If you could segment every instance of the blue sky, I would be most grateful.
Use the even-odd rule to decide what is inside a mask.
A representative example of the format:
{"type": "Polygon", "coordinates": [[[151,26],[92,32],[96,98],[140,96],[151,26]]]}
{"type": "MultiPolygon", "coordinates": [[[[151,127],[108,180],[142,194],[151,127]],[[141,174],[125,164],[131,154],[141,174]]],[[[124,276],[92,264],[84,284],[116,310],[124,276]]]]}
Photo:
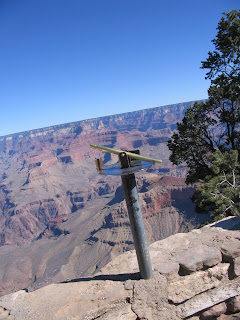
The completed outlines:
{"type": "Polygon", "coordinates": [[[167,0],[0,0],[0,136],[23,131],[74,121],[188,101],[206,98],[209,81],[205,79],[205,71],[200,69],[201,61],[207,58],[208,51],[213,50],[212,40],[216,35],[216,28],[223,11],[227,12],[233,9],[239,9],[239,0],[167,0]]]}

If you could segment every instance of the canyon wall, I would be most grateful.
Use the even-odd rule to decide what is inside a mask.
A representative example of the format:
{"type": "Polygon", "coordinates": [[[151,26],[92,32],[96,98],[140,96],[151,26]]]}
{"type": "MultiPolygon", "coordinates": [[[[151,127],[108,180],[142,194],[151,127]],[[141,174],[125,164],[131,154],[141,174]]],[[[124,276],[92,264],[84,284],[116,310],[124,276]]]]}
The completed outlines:
{"type": "Polygon", "coordinates": [[[98,176],[94,167],[94,157],[102,155],[106,164],[116,160],[116,156],[96,151],[89,148],[90,143],[125,149],[131,149],[140,148],[142,153],[151,156],[157,157],[163,160],[163,166],[148,170],[158,174],[169,174],[173,176],[185,177],[186,167],[173,168],[168,159],[169,153],[166,143],[176,126],[176,122],[180,120],[190,103],[156,108],[66,124],[0,137],[0,244],[21,244],[38,236],[55,218],[67,216],[76,211],[83,209],[87,202],[115,191],[120,184],[119,179],[113,178],[104,179],[98,176]]]}
{"type": "Polygon", "coordinates": [[[194,186],[187,186],[184,181],[186,166],[172,166],[169,160],[169,152],[166,143],[172,134],[177,122],[181,120],[186,109],[192,102],[87,120],[0,137],[0,273],[1,279],[0,290],[1,294],[27,287],[37,288],[48,283],[93,274],[118,254],[133,248],[133,243],[121,185],[120,177],[104,176],[98,175],[95,167],[94,158],[102,157],[105,165],[117,162],[117,156],[91,149],[88,145],[92,143],[120,149],[141,149],[141,154],[163,160],[162,165],[149,168],[146,172],[136,174],[140,200],[149,243],[153,242],[178,232],[190,230],[206,218],[195,214],[193,205],[190,199],[194,186]]]}

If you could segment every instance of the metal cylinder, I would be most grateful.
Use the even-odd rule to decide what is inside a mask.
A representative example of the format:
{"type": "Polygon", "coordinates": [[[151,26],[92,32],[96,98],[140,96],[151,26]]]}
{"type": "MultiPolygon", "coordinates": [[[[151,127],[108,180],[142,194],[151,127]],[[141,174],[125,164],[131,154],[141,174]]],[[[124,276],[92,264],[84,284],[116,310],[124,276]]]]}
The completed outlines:
{"type": "Polygon", "coordinates": [[[142,215],[141,209],[139,201],[136,183],[135,176],[134,174],[130,174],[121,176],[123,185],[128,212],[130,223],[134,241],[141,277],[144,279],[150,279],[152,276],[152,267],[149,252],[147,240],[142,215]]]}

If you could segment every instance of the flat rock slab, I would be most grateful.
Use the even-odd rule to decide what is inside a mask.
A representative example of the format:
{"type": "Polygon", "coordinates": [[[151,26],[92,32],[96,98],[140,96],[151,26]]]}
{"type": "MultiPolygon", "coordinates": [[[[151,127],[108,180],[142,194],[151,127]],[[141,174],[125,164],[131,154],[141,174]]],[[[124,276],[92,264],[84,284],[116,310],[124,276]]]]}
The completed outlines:
{"type": "Polygon", "coordinates": [[[232,262],[234,258],[240,257],[240,238],[236,239],[229,239],[229,241],[225,242],[221,248],[222,256],[223,256],[223,260],[227,262],[232,262]]]}
{"type": "Polygon", "coordinates": [[[240,283],[239,279],[235,279],[237,280],[233,280],[229,283],[203,293],[196,296],[180,305],[179,305],[178,309],[178,313],[180,317],[185,318],[195,314],[196,313],[209,308],[226,300],[236,296],[240,294],[240,283]]]}
{"type": "Polygon", "coordinates": [[[173,302],[178,304],[183,302],[191,298],[200,293],[208,290],[218,286],[220,282],[223,277],[227,277],[228,271],[230,264],[220,264],[206,271],[199,271],[190,275],[182,277],[183,279],[170,283],[167,288],[168,294],[168,299],[173,302]]]}
{"type": "Polygon", "coordinates": [[[35,319],[42,320],[56,319],[60,320],[73,319],[79,320],[84,319],[98,317],[109,311],[115,307],[126,304],[128,299],[131,299],[131,291],[124,290],[124,284],[123,282],[104,280],[106,281],[89,281],[77,283],[52,284],[30,293],[23,291],[7,295],[0,298],[0,304],[5,307],[11,310],[11,314],[15,315],[16,320],[31,320],[35,319]]]}
{"type": "Polygon", "coordinates": [[[156,242],[150,245],[150,254],[151,256],[151,251],[156,251],[159,253],[157,254],[162,253],[167,254],[177,252],[188,249],[189,245],[191,244],[191,240],[189,238],[190,233],[178,233],[162,240],[156,242]]]}
{"type": "Polygon", "coordinates": [[[215,247],[211,247],[204,245],[200,245],[189,249],[184,252],[179,256],[180,272],[182,271],[185,275],[186,274],[200,270],[204,267],[211,267],[221,262],[222,258],[222,256],[220,250],[215,247]]]}

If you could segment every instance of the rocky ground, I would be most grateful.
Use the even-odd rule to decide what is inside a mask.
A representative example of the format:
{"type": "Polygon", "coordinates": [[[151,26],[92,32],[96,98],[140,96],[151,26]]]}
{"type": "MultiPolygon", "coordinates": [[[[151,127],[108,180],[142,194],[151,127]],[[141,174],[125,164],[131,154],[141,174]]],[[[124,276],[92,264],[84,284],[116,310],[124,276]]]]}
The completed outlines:
{"type": "Polygon", "coordinates": [[[240,217],[230,217],[219,222],[187,233],[181,233],[173,235],[163,240],[153,243],[150,247],[150,254],[154,271],[151,280],[143,280],[139,278],[137,259],[134,251],[127,252],[117,257],[93,277],[80,278],[60,283],[51,284],[40,289],[30,292],[23,290],[4,296],[0,298],[0,319],[30,320],[35,319],[43,320],[48,319],[69,319],[136,320],[171,320],[190,319],[195,320],[204,319],[235,320],[240,319],[240,217]]]}

